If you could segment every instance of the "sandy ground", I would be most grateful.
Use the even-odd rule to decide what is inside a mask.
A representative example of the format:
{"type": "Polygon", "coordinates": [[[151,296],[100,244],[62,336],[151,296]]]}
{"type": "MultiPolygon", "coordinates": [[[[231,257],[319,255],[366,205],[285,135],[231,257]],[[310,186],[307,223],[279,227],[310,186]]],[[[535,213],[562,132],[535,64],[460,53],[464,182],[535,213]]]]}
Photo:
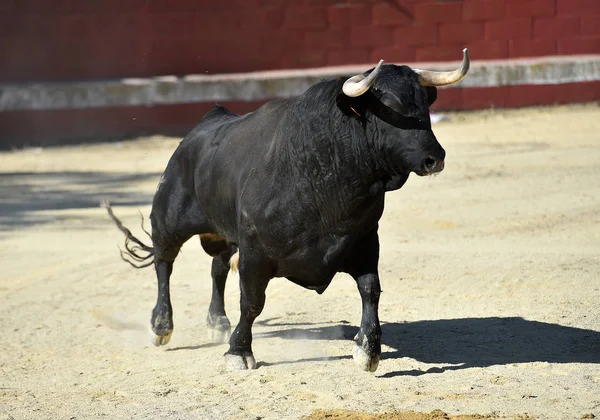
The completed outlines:
{"type": "MultiPolygon", "coordinates": [[[[402,190],[389,195],[380,231],[381,253],[383,356],[377,373],[360,372],[351,358],[352,339],[359,325],[361,304],[354,282],[340,274],[322,296],[277,278],[269,285],[266,308],[255,324],[254,352],[260,367],[255,371],[227,372],[222,357],[228,346],[209,343],[204,322],[210,298],[210,260],[195,239],[187,243],[177,261],[172,281],[175,329],[170,345],[158,349],[149,344],[147,328],[156,293],[153,269],[134,270],[119,260],[117,247],[124,239],[97,204],[104,198],[111,199],[116,213],[137,233],[141,233],[137,211],[146,214],[160,174],[179,139],[156,137],[126,142],[77,147],[27,150],[0,153],[0,246],[2,273],[0,300],[0,419],[172,418],[257,419],[301,418],[316,410],[360,410],[371,413],[441,410],[452,415],[477,414],[499,417],[531,416],[547,419],[576,419],[600,415],[600,106],[457,114],[434,128],[447,153],[446,169],[436,178],[411,178],[402,190]]],[[[233,323],[239,317],[237,279],[228,282],[226,304],[233,323]]]]}

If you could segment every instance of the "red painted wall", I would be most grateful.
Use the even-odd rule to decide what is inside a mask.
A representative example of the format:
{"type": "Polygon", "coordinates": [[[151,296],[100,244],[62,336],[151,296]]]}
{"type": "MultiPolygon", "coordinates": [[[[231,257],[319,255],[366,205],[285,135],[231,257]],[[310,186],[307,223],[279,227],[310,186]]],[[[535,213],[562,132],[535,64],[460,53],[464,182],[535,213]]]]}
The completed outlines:
{"type": "Polygon", "coordinates": [[[463,46],[468,46],[473,59],[495,59],[547,55],[600,53],[600,0],[246,0],[0,0],[0,83],[51,80],[74,80],[173,74],[240,72],[269,69],[296,68],[374,62],[380,59],[403,62],[457,60],[463,46]]]}

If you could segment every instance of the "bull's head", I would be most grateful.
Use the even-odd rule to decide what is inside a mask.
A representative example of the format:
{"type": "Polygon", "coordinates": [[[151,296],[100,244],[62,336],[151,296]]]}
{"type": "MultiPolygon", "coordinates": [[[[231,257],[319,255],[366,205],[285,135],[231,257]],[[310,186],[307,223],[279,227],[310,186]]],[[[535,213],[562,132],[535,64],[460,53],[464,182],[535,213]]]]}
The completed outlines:
{"type": "Polygon", "coordinates": [[[462,65],[454,71],[442,72],[412,69],[406,66],[383,65],[383,60],[373,69],[365,73],[351,77],[343,84],[343,93],[348,99],[348,108],[365,121],[367,133],[377,151],[385,169],[397,174],[413,172],[421,176],[440,172],[444,167],[445,152],[432,132],[429,111],[429,107],[437,98],[437,87],[457,83],[465,77],[469,69],[469,55],[464,48],[462,65]]]}

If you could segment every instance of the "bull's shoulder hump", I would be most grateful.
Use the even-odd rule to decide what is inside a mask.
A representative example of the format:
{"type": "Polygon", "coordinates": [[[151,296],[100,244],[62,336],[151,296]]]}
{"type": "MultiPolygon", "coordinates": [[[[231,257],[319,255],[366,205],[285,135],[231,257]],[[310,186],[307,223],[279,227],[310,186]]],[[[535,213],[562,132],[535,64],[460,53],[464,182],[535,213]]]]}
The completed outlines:
{"type": "Polygon", "coordinates": [[[257,118],[268,118],[272,117],[276,118],[280,118],[283,113],[288,109],[291,101],[290,99],[275,99],[264,104],[254,111],[243,115],[236,114],[230,111],[226,108],[220,105],[216,105],[213,109],[206,113],[199,125],[220,125],[226,123],[252,121],[257,118]]]}
{"type": "Polygon", "coordinates": [[[239,118],[239,115],[234,113],[230,111],[226,108],[220,105],[216,105],[216,106],[206,113],[200,122],[200,124],[205,124],[217,122],[224,122],[229,121],[232,119],[239,118]]]}
{"type": "Polygon", "coordinates": [[[278,114],[284,112],[289,109],[291,104],[296,98],[284,98],[282,99],[278,99],[272,100],[264,104],[255,111],[255,114],[259,115],[264,114],[278,114]]]}

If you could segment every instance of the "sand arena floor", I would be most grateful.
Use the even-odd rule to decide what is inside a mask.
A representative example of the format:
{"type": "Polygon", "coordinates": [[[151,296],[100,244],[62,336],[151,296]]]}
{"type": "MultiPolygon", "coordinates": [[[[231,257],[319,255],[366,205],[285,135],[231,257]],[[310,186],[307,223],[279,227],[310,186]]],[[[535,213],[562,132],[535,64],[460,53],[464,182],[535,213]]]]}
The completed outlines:
{"type": "MultiPolygon", "coordinates": [[[[359,325],[361,302],[354,283],[348,276],[339,275],[322,296],[279,278],[270,283],[265,310],[255,324],[254,352],[260,368],[249,372],[226,372],[222,356],[228,346],[211,344],[206,337],[205,318],[210,298],[210,260],[194,238],[185,245],[177,261],[172,279],[175,330],[170,345],[158,349],[149,344],[147,328],[156,293],[153,269],[133,270],[119,259],[117,246],[124,239],[97,204],[104,198],[111,199],[116,213],[139,235],[138,209],[146,216],[158,179],[179,139],[160,137],[85,146],[0,152],[0,250],[3,271],[0,286],[0,333],[4,339],[0,352],[0,419],[83,419],[96,418],[175,419],[291,419],[309,415],[315,410],[360,410],[366,419],[369,413],[395,413],[386,418],[444,418],[437,409],[451,415],[474,414],[513,418],[574,419],[600,417],[600,107],[584,106],[457,114],[433,128],[447,152],[446,169],[436,178],[411,178],[403,189],[388,195],[386,210],[380,225],[381,256],[383,355],[378,371],[373,375],[358,370],[351,358],[352,339],[359,325]]],[[[226,302],[229,318],[235,323],[239,317],[237,278],[228,282],[226,302]]],[[[345,411],[320,411],[313,418],[353,418],[345,411]]]]}

